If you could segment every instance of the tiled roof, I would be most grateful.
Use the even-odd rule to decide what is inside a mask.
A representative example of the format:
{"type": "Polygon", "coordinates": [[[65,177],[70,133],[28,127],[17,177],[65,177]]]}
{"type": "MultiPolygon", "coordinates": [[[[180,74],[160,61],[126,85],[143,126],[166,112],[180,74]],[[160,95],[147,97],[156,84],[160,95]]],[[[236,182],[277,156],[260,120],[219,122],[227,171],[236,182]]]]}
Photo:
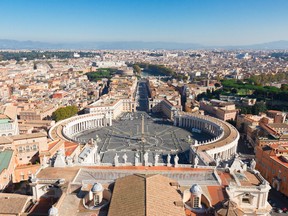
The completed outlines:
{"type": "Polygon", "coordinates": [[[108,216],[120,215],[131,216],[137,215],[138,216],[146,216],[176,215],[178,216],[185,215],[184,209],[175,205],[174,202],[181,201],[181,195],[169,184],[175,181],[160,175],[146,175],[136,174],[118,179],[117,179],[115,184],[108,214],[108,216]]]}
{"type": "Polygon", "coordinates": [[[77,143],[67,142],[64,143],[65,147],[65,156],[70,156],[79,146],[77,143]]]}
{"type": "Polygon", "coordinates": [[[17,215],[20,213],[24,212],[26,206],[28,201],[29,201],[30,197],[25,195],[13,194],[4,193],[0,193],[0,215],[6,215],[10,214],[17,215]]]}
{"type": "Polygon", "coordinates": [[[7,144],[12,144],[12,140],[13,141],[10,137],[1,136],[0,143],[0,145],[7,144]]]}
{"type": "Polygon", "coordinates": [[[25,134],[18,135],[12,136],[11,135],[11,140],[12,138],[15,142],[15,140],[30,139],[43,137],[47,137],[47,134],[46,134],[42,132],[38,132],[40,133],[25,134]]]}

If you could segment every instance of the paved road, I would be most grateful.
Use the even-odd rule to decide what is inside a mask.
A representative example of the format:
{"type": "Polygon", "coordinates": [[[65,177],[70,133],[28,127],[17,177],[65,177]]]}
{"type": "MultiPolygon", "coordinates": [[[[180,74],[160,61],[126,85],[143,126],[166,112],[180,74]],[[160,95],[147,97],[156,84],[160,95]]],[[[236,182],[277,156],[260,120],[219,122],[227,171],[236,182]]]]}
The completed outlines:
{"type": "Polygon", "coordinates": [[[251,145],[245,140],[241,138],[240,138],[238,143],[237,152],[243,155],[254,155],[254,150],[252,146],[251,148],[251,145]]]}
{"type": "Polygon", "coordinates": [[[137,110],[140,111],[148,111],[148,96],[149,94],[147,88],[146,81],[142,80],[140,80],[138,84],[136,95],[137,106],[137,110]]]}

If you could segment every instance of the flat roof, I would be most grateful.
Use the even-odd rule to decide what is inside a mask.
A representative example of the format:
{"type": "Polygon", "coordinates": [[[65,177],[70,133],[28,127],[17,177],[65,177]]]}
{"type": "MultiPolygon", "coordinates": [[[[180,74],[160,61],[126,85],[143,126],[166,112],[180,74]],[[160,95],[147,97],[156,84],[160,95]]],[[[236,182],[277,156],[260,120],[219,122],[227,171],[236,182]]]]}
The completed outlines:
{"type": "Polygon", "coordinates": [[[43,137],[47,137],[47,134],[46,134],[42,132],[38,132],[40,133],[25,134],[17,135],[9,137],[14,140],[13,141],[17,140],[28,139],[43,137]]]}

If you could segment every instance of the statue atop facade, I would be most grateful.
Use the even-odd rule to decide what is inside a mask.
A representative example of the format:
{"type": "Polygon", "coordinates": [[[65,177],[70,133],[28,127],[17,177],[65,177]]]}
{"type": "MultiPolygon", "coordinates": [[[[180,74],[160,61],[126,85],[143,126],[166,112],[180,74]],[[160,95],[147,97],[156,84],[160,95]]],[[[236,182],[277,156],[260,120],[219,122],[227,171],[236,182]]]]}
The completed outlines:
{"type": "Polygon", "coordinates": [[[128,157],[126,153],[122,156],[122,157],[124,161],[124,164],[128,163],[127,162],[128,157]]]}
{"type": "Polygon", "coordinates": [[[169,153],[167,156],[167,166],[171,166],[170,160],[171,162],[171,157],[169,153]]]}
{"type": "Polygon", "coordinates": [[[195,154],[194,163],[194,167],[196,168],[198,166],[199,160],[198,156],[196,155],[195,154]]]}
{"type": "Polygon", "coordinates": [[[144,165],[147,166],[148,164],[148,156],[149,158],[148,152],[145,152],[143,156],[144,160],[144,165]]]}
{"type": "Polygon", "coordinates": [[[179,159],[178,155],[176,154],[174,158],[174,167],[178,167],[178,163],[179,159]]]}
{"type": "Polygon", "coordinates": [[[114,158],[114,164],[115,166],[119,166],[119,157],[117,153],[116,154],[114,158]]]}
{"type": "Polygon", "coordinates": [[[139,160],[140,156],[138,152],[135,154],[135,166],[137,166],[139,164],[139,160]]]}
{"type": "Polygon", "coordinates": [[[253,170],[255,170],[256,166],[256,162],[253,158],[250,163],[250,168],[253,170]]]}
{"type": "Polygon", "coordinates": [[[159,158],[159,154],[155,153],[154,158],[154,166],[157,166],[158,164],[159,158]]]}

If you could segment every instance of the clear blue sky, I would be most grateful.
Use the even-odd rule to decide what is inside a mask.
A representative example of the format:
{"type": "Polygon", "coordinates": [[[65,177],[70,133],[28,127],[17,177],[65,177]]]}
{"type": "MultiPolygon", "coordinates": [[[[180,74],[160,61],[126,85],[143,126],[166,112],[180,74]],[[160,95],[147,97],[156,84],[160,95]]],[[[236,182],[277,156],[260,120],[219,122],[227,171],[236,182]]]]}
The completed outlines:
{"type": "Polygon", "coordinates": [[[0,39],[32,40],[52,42],[104,41],[159,41],[200,43],[205,45],[235,45],[259,43],[280,40],[288,40],[288,0],[0,0],[0,39]]]}

